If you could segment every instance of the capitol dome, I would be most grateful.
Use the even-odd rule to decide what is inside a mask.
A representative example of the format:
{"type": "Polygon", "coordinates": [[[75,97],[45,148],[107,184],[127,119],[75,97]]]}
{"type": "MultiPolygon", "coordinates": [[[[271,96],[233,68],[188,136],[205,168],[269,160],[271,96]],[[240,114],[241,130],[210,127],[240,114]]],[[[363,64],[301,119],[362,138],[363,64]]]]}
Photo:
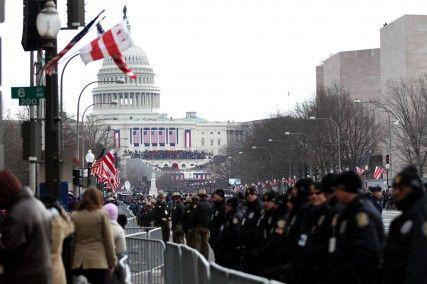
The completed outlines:
{"type": "Polygon", "coordinates": [[[123,53],[124,58],[129,68],[131,68],[137,77],[136,79],[132,79],[121,71],[116,65],[111,57],[104,59],[101,67],[97,75],[99,81],[98,86],[93,91],[94,115],[123,115],[143,113],[152,113],[160,108],[160,89],[155,84],[155,74],[149,63],[147,55],[140,47],[133,43],[133,45],[123,53]],[[108,104],[117,100],[117,105],[108,104]],[[123,81],[123,84],[117,83],[117,81],[123,81]]]}

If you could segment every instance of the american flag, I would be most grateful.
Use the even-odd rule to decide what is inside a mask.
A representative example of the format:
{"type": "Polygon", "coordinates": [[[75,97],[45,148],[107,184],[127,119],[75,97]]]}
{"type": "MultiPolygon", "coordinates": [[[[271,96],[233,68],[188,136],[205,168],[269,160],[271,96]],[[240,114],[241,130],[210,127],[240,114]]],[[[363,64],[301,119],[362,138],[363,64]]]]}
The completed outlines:
{"type": "Polygon", "coordinates": [[[120,148],[120,130],[114,130],[114,144],[116,149],[120,148]]]}
{"type": "Polygon", "coordinates": [[[61,51],[45,65],[44,69],[47,74],[51,76],[54,72],[60,59],[67,54],[69,50],[70,50],[88,33],[90,29],[100,16],[105,10],[103,10],[76,35],[65,47],[62,51],[61,51]]]}
{"type": "Polygon", "coordinates": [[[165,129],[163,128],[159,128],[158,135],[159,142],[160,146],[164,146],[166,142],[164,141],[166,140],[165,129]]]}
{"type": "Polygon", "coordinates": [[[143,142],[145,146],[149,146],[150,144],[150,132],[149,128],[144,128],[143,133],[143,142]]]}
{"type": "Polygon", "coordinates": [[[176,133],[174,128],[170,128],[169,131],[169,145],[171,146],[175,146],[176,142],[176,133]]]}
{"type": "Polygon", "coordinates": [[[133,132],[132,138],[134,146],[139,146],[140,140],[141,140],[140,135],[140,129],[136,128],[135,129],[134,127],[133,132]]]}
{"type": "Polygon", "coordinates": [[[374,174],[374,179],[380,179],[384,171],[384,168],[380,167],[376,166],[378,167],[375,167],[374,174]]]}
{"type": "Polygon", "coordinates": [[[106,155],[102,156],[100,159],[96,160],[92,166],[92,174],[97,177],[99,182],[105,183],[108,189],[114,191],[118,188],[120,184],[120,180],[118,171],[115,165],[116,160],[115,159],[113,151],[109,151],[106,155]]]}
{"type": "Polygon", "coordinates": [[[157,132],[157,128],[152,128],[151,131],[151,142],[152,146],[157,146],[158,140],[157,132]]]}
{"type": "Polygon", "coordinates": [[[365,173],[365,169],[364,168],[360,168],[356,166],[356,171],[358,175],[363,175],[365,173]]]}

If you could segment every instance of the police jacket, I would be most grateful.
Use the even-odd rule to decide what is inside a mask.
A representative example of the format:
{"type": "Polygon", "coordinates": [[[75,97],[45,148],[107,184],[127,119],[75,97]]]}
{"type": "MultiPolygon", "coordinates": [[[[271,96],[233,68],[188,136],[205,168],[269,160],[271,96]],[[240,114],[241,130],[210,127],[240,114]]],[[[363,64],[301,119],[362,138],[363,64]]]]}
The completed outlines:
{"type": "Polygon", "coordinates": [[[376,198],[375,196],[371,195],[369,195],[368,198],[373,204],[375,207],[380,213],[381,214],[383,209],[382,205],[383,203],[383,199],[381,198],[376,198]]]}
{"type": "Polygon", "coordinates": [[[427,197],[422,197],[406,210],[391,223],[384,258],[385,260],[383,270],[383,284],[403,283],[408,284],[423,283],[427,283],[427,264],[426,260],[427,252],[427,197]]]}
{"type": "Polygon", "coordinates": [[[263,208],[263,203],[258,199],[253,202],[246,202],[246,211],[243,217],[240,229],[240,242],[243,247],[249,248],[253,246],[255,241],[254,237],[257,231],[257,225],[260,220],[262,216],[263,208]]]}
{"type": "Polygon", "coordinates": [[[198,203],[194,206],[194,208],[190,217],[190,222],[192,222],[193,223],[195,227],[199,227],[209,228],[209,222],[211,211],[211,207],[209,203],[205,198],[201,198],[198,203]]]}
{"type": "Polygon", "coordinates": [[[195,219],[196,219],[194,215],[194,209],[197,205],[196,203],[192,202],[188,203],[187,203],[185,207],[183,225],[184,232],[188,232],[192,229],[195,228],[195,219]]]}
{"type": "Polygon", "coordinates": [[[298,230],[298,236],[296,239],[296,246],[295,253],[291,259],[288,273],[293,274],[288,276],[294,283],[312,283],[319,280],[326,279],[324,274],[327,268],[327,264],[326,260],[328,255],[329,228],[331,215],[331,208],[326,204],[319,206],[308,205],[300,214],[300,224],[298,230]]]}
{"type": "Polygon", "coordinates": [[[283,246],[286,218],[286,210],[281,204],[275,210],[265,211],[265,215],[260,220],[260,225],[257,229],[255,246],[250,251],[252,252],[253,256],[259,259],[258,270],[257,268],[258,274],[264,277],[281,281],[282,279],[283,260],[280,253],[283,246]]]}
{"type": "Polygon", "coordinates": [[[178,202],[174,202],[171,212],[171,217],[172,225],[173,227],[177,225],[182,225],[184,220],[185,207],[182,201],[176,201],[178,202]]]}
{"type": "Polygon", "coordinates": [[[328,274],[330,278],[330,283],[378,283],[379,267],[380,258],[383,249],[384,235],[384,231],[381,218],[376,208],[373,207],[372,203],[361,197],[356,197],[344,210],[339,216],[335,215],[332,220],[332,236],[329,240],[328,248],[329,256],[329,269],[328,274]]]}
{"type": "Polygon", "coordinates": [[[168,222],[169,214],[168,207],[166,203],[167,202],[157,202],[153,210],[154,224],[156,226],[165,226],[168,222]]]}
{"type": "Polygon", "coordinates": [[[217,239],[220,229],[223,224],[225,220],[225,200],[220,201],[222,202],[214,202],[212,205],[209,228],[210,230],[210,239],[209,241],[213,250],[215,250],[215,247],[217,239]]]}
{"type": "Polygon", "coordinates": [[[240,264],[240,257],[238,249],[239,232],[242,216],[239,212],[231,212],[226,214],[224,220],[219,229],[217,240],[217,254],[215,254],[216,260],[218,264],[228,268],[235,269],[241,269],[240,264]]]}

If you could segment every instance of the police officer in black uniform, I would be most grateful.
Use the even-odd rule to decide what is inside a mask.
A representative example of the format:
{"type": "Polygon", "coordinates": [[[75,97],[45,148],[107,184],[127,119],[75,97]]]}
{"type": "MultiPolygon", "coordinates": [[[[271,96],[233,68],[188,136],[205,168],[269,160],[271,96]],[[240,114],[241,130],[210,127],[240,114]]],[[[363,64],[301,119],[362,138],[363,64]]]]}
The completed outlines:
{"type": "Polygon", "coordinates": [[[385,240],[384,234],[384,230],[380,215],[377,209],[367,200],[361,194],[362,183],[359,176],[355,172],[348,171],[339,175],[336,182],[337,184],[336,194],[337,200],[345,205],[343,212],[339,216],[335,215],[332,221],[332,235],[329,241],[328,247],[329,257],[329,267],[328,271],[329,283],[362,283],[367,284],[374,283],[378,283],[379,277],[379,271],[380,257],[383,251],[383,244],[385,240]]]}
{"type": "Polygon", "coordinates": [[[213,199],[209,226],[210,234],[209,243],[214,253],[215,260],[219,257],[217,250],[217,241],[220,228],[223,224],[225,220],[225,197],[224,199],[225,194],[223,189],[217,189],[213,194],[212,199],[213,199]]]}
{"type": "Polygon", "coordinates": [[[170,234],[169,219],[170,215],[169,214],[168,206],[165,200],[165,193],[162,191],[158,191],[157,201],[153,210],[154,221],[154,225],[157,227],[161,227],[162,231],[163,241],[165,242],[169,241],[170,234]]]}
{"type": "Polygon", "coordinates": [[[325,272],[327,268],[327,264],[326,260],[328,254],[329,226],[328,222],[331,211],[322,187],[320,183],[314,183],[314,186],[309,189],[309,204],[300,214],[300,224],[298,230],[299,237],[296,240],[296,248],[287,269],[286,274],[287,283],[297,283],[301,284],[322,283],[326,283],[326,277],[325,272]]]}
{"type": "Polygon", "coordinates": [[[225,209],[225,213],[224,220],[220,227],[218,232],[216,246],[217,248],[216,263],[224,267],[236,270],[241,270],[241,259],[240,254],[238,249],[239,241],[239,234],[242,216],[238,209],[239,207],[239,201],[237,197],[231,197],[226,202],[225,209]]]}
{"type": "Polygon", "coordinates": [[[254,237],[257,231],[257,228],[260,224],[260,219],[263,213],[263,205],[262,201],[258,197],[257,190],[253,187],[248,187],[245,192],[245,209],[241,211],[244,212],[243,218],[241,223],[240,232],[239,238],[240,248],[242,252],[242,261],[243,271],[252,274],[256,274],[256,267],[259,260],[250,253],[255,247],[254,246],[256,245],[254,237]]]}
{"type": "Polygon", "coordinates": [[[370,193],[368,197],[368,198],[373,204],[376,207],[380,214],[382,213],[383,207],[383,203],[382,188],[378,186],[374,186],[376,187],[370,187],[369,189],[370,193]]]}
{"type": "Polygon", "coordinates": [[[259,275],[270,279],[283,280],[283,266],[284,262],[280,253],[283,244],[286,220],[286,210],[284,204],[284,197],[278,194],[276,191],[270,190],[264,194],[264,215],[259,220],[259,226],[257,227],[256,238],[256,244],[251,252],[258,261],[258,266],[255,272],[259,275]]]}
{"type": "Polygon", "coordinates": [[[187,245],[192,248],[195,248],[195,224],[196,216],[194,216],[195,212],[194,208],[195,209],[199,200],[199,198],[196,193],[192,195],[192,196],[187,199],[185,211],[184,216],[184,231],[187,245]]]}
{"type": "Polygon", "coordinates": [[[173,242],[179,244],[183,243],[184,239],[184,231],[183,227],[184,219],[185,207],[181,199],[181,194],[178,192],[174,192],[172,196],[173,202],[171,213],[171,218],[173,237],[173,242]]]}
{"type": "Polygon", "coordinates": [[[384,256],[385,260],[383,268],[383,284],[412,283],[427,283],[427,201],[420,178],[415,167],[410,166],[406,168],[394,178],[393,185],[393,191],[397,208],[402,211],[402,214],[392,221],[390,228],[385,252],[384,256]]]}

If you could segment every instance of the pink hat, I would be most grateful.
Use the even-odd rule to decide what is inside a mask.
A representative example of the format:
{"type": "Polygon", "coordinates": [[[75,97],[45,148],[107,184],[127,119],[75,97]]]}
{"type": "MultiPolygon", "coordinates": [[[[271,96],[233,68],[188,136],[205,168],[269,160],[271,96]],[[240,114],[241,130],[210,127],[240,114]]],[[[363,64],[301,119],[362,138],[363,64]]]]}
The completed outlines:
{"type": "Polygon", "coordinates": [[[103,207],[107,212],[109,216],[110,220],[114,220],[117,221],[118,215],[118,208],[115,204],[111,203],[107,203],[109,204],[104,205],[104,207],[103,207]]]}

